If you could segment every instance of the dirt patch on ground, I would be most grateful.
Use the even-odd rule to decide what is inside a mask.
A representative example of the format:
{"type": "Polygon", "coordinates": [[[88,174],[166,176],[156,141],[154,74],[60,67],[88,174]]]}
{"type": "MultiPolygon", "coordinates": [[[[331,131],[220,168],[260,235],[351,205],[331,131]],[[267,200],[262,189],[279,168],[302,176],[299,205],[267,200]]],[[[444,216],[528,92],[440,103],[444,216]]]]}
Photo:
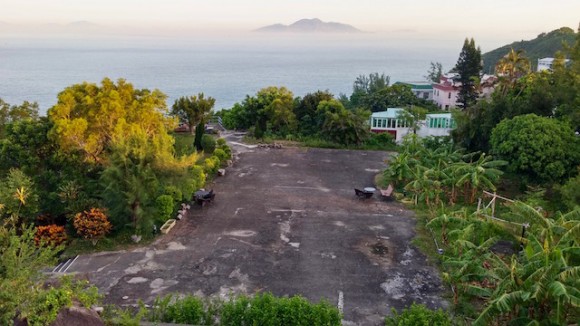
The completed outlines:
{"type": "Polygon", "coordinates": [[[355,248],[365,255],[373,265],[379,265],[383,268],[388,268],[392,266],[394,261],[394,255],[396,248],[391,244],[389,240],[377,238],[370,238],[366,239],[363,239],[355,248]]]}

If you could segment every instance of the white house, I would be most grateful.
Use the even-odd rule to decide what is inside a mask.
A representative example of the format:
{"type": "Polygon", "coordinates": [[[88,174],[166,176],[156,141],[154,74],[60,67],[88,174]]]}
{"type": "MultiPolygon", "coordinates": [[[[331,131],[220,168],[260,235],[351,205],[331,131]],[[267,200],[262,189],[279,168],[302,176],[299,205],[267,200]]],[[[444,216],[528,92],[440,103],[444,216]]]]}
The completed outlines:
{"type": "MultiPolygon", "coordinates": [[[[538,59],[537,71],[550,70],[552,69],[553,64],[555,60],[555,58],[548,57],[544,58],[538,59]]],[[[565,63],[567,63],[571,61],[569,59],[565,59],[565,63]]]]}
{"type": "Polygon", "coordinates": [[[448,110],[457,107],[457,98],[461,87],[461,83],[455,80],[459,75],[455,73],[450,73],[442,76],[439,83],[432,84],[433,90],[433,101],[437,104],[439,108],[443,110],[448,110]]]}
{"type": "MultiPolygon", "coordinates": [[[[458,80],[459,75],[455,73],[449,73],[442,76],[439,83],[433,83],[433,100],[441,110],[447,110],[458,107],[457,99],[462,85],[458,80]]],[[[479,87],[479,98],[489,99],[493,92],[498,79],[495,75],[486,75],[481,76],[479,87]]]]}
{"type": "Polygon", "coordinates": [[[387,111],[383,111],[377,112],[372,113],[370,120],[371,131],[377,133],[381,133],[386,132],[394,136],[396,142],[401,142],[403,137],[409,132],[409,126],[408,122],[398,118],[399,114],[403,109],[401,108],[388,108],[387,111]]]}
{"type": "Polygon", "coordinates": [[[456,123],[451,114],[452,113],[439,113],[435,114],[426,114],[426,120],[420,124],[421,126],[417,133],[419,137],[438,136],[449,136],[452,130],[456,128],[456,123]]]}
{"type": "MultiPolygon", "coordinates": [[[[409,123],[403,119],[399,119],[399,113],[404,109],[400,108],[389,108],[387,111],[375,112],[371,115],[370,124],[371,132],[378,133],[386,132],[392,135],[397,143],[402,142],[404,136],[413,132],[413,131],[409,123]]],[[[452,117],[451,113],[439,113],[435,114],[427,114],[425,120],[419,122],[419,128],[417,132],[418,137],[439,136],[449,136],[451,131],[456,127],[456,123],[452,117]]]]}

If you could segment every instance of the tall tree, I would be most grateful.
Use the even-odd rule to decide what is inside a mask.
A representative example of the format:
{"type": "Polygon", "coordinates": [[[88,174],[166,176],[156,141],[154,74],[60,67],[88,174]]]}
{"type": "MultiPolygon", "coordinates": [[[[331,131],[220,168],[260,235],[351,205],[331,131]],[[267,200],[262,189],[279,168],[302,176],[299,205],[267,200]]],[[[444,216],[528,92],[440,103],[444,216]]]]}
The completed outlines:
{"type": "Polygon", "coordinates": [[[499,60],[495,68],[496,73],[500,74],[504,76],[511,82],[523,76],[531,71],[531,67],[529,59],[525,55],[525,51],[520,49],[516,51],[512,48],[504,57],[499,60]]]}
{"type": "Polygon", "coordinates": [[[79,152],[84,155],[86,161],[101,164],[105,163],[107,158],[107,152],[113,139],[139,128],[144,131],[149,139],[156,139],[161,142],[172,142],[171,137],[167,133],[167,129],[173,127],[175,121],[165,116],[166,110],[165,95],[157,90],[153,91],[134,89],[133,85],[120,78],[116,83],[105,77],[100,86],[87,82],[68,87],[58,95],[58,103],[48,111],[49,119],[55,124],[50,132],[50,137],[55,140],[65,152],[79,152]]]}
{"type": "Polygon", "coordinates": [[[428,71],[426,76],[424,76],[427,81],[435,83],[439,83],[441,78],[443,74],[443,67],[441,63],[439,62],[430,62],[430,67],[428,71]]]}
{"type": "Polygon", "coordinates": [[[389,86],[390,82],[390,76],[383,74],[376,73],[372,73],[367,76],[365,75],[361,75],[357,77],[353,85],[353,92],[350,98],[350,107],[354,108],[362,106],[365,104],[365,98],[374,93],[389,86]]]}
{"type": "Polygon", "coordinates": [[[194,129],[200,122],[205,120],[211,112],[215,104],[215,99],[211,97],[205,98],[204,93],[200,93],[189,97],[181,97],[175,101],[172,107],[171,114],[177,116],[182,123],[187,123],[190,133],[194,135],[194,129]]]}
{"type": "Polygon", "coordinates": [[[461,82],[461,86],[458,97],[459,106],[464,109],[468,108],[475,103],[479,95],[477,87],[480,77],[481,77],[482,65],[481,51],[479,47],[476,47],[474,39],[469,40],[466,38],[458,60],[454,69],[459,75],[459,81],[461,82]]]}

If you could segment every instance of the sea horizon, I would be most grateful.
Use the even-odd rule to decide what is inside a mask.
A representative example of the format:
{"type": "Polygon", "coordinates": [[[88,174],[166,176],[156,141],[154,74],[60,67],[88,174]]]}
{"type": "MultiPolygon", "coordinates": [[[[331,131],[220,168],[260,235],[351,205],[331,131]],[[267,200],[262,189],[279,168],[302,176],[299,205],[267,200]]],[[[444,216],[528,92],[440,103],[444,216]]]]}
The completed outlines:
{"type": "Polygon", "coordinates": [[[242,37],[231,36],[218,38],[108,38],[98,39],[58,38],[39,40],[28,38],[0,38],[0,98],[12,105],[20,104],[24,101],[38,102],[41,115],[57,103],[57,94],[69,86],[83,82],[98,83],[105,77],[115,80],[122,77],[137,88],[158,89],[168,96],[167,103],[169,108],[178,97],[194,95],[201,92],[216,99],[215,110],[227,109],[262,88],[270,86],[285,86],[298,97],[319,90],[328,90],[336,96],[340,94],[351,95],[353,82],[358,76],[378,72],[390,76],[392,82],[428,82],[425,78],[431,62],[441,62],[446,70],[451,69],[457,59],[462,40],[440,42],[399,38],[386,38],[373,34],[358,36],[249,35],[242,37]]]}

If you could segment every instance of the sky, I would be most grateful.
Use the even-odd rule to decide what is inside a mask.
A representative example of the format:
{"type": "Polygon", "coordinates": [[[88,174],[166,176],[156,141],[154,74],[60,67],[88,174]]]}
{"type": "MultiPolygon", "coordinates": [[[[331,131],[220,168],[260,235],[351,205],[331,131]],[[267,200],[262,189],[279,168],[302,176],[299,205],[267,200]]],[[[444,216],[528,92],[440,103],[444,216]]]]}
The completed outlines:
{"type": "Polygon", "coordinates": [[[121,30],[140,30],[162,34],[176,33],[244,31],[275,23],[289,24],[303,18],[318,18],[324,21],[335,21],[350,24],[365,31],[376,33],[406,34],[410,37],[474,37],[488,42],[495,40],[500,43],[506,40],[530,39],[541,33],[565,26],[577,29],[580,22],[580,0],[489,0],[484,1],[464,0],[413,0],[254,0],[250,1],[232,0],[65,0],[0,0],[0,22],[19,25],[46,24],[66,24],[78,21],[85,21],[121,30]]]}

